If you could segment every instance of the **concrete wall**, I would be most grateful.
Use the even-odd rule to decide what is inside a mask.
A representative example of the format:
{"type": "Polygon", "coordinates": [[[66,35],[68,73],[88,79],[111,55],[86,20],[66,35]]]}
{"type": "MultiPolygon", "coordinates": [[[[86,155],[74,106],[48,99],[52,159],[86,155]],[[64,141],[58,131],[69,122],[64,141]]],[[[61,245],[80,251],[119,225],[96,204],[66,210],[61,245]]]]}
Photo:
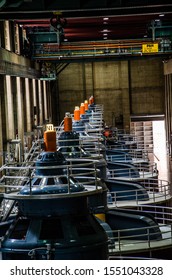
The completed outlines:
{"type": "Polygon", "coordinates": [[[164,83],[163,68],[163,64],[161,59],[148,59],[150,60],[132,61],[131,64],[131,114],[137,115],[142,114],[159,114],[164,113],[164,83]]]}
{"type": "Polygon", "coordinates": [[[130,122],[130,114],[138,115],[143,114],[164,114],[164,87],[163,64],[161,59],[147,59],[133,60],[129,62],[127,61],[110,61],[87,63],[72,63],[61,72],[58,77],[59,107],[59,113],[61,120],[64,116],[65,112],[69,112],[73,113],[74,107],[78,105],[92,95],[94,95],[96,104],[104,104],[105,114],[104,112],[105,121],[109,125],[118,125],[119,119],[123,118],[123,127],[128,130],[130,122]]]}
{"type": "Polygon", "coordinates": [[[73,113],[75,106],[79,106],[82,101],[83,103],[85,97],[84,92],[84,81],[83,74],[84,72],[83,65],[81,64],[72,63],[65,68],[65,70],[60,73],[58,81],[59,98],[60,120],[61,120],[65,117],[65,112],[68,112],[73,113]]]}

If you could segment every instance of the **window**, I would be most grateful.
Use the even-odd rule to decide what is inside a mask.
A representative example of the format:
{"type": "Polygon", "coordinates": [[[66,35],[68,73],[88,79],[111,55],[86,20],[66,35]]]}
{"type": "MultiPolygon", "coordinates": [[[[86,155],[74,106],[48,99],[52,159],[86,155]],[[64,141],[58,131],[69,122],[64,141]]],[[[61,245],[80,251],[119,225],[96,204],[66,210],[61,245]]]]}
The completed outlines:
{"type": "Polygon", "coordinates": [[[55,185],[55,181],[53,177],[51,177],[47,179],[47,185],[55,185]]]}
{"type": "Polygon", "coordinates": [[[12,232],[9,237],[11,239],[25,240],[26,239],[26,235],[29,227],[30,221],[30,219],[26,219],[20,218],[17,222],[12,232]]]}
{"type": "Polygon", "coordinates": [[[62,239],[63,237],[63,232],[61,222],[62,221],[58,218],[46,218],[48,219],[43,219],[41,227],[40,235],[39,239],[42,240],[55,240],[62,239]]]}

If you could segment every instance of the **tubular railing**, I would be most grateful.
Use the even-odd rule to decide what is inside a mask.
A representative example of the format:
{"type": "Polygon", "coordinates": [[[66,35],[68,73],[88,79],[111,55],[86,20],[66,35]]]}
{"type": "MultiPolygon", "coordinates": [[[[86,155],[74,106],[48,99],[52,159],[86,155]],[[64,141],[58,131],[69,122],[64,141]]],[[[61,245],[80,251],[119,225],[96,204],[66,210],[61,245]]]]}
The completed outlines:
{"type": "Polygon", "coordinates": [[[130,202],[130,204],[136,205],[140,205],[144,203],[157,203],[161,201],[165,201],[171,199],[171,186],[169,182],[164,180],[154,179],[146,181],[142,181],[140,185],[144,187],[146,191],[149,196],[149,200],[146,199],[146,201],[140,198],[143,197],[143,193],[144,189],[135,189],[131,187],[131,189],[129,190],[113,191],[109,191],[108,194],[108,205],[110,208],[115,207],[117,207],[122,203],[126,205],[130,202]]]}
{"type": "MultiPolygon", "coordinates": [[[[95,178],[95,183],[97,186],[97,174],[99,171],[96,167],[96,165],[94,161],[89,161],[89,162],[85,160],[83,163],[78,163],[72,164],[71,165],[70,160],[68,165],[51,166],[43,166],[45,167],[37,166],[38,167],[33,166],[33,164],[29,166],[19,166],[21,167],[8,165],[3,166],[2,170],[5,174],[2,176],[1,181],[0,187],[1,187],[5,188],[8,193],[8,189],[10,189],[10,191],[17,191],[17,187],[19,189],[24,186],[24,183],[29,182],[27,181],[31,182],[33,178],[43,178],[41,177],[47,178],[45,177],[51,178],[65,175],[70,176],[75,176],[77,173],[77,176],[90,176],[95,178]],[[63,174],[55,176],[50,175],[46,176],[35,175],[35,169],[40,170],[50,169],[51,170],[55,169],[66,170],[63,174]],[[15,175],[18,174],[20,175],[15,175]]],[[[31,187],[33,187],[32,184],[31,187]]]]}
{"type": "Polygon", "coordinates": [[[130,180],[145,179],[157,176],[157,164],[155,163],[147,163],[146,166],[142,165],[142,163],[137,163],[136,167],[126,168],[112,169],[108,169],[108,178],[111,179],[116,179],[118,178],[126,180],[130,180]],[[133,172],[135,172],[136,170],[139,174],[133,177],[133,172]]]}
{"type": "Polygon", "coordinates": [[[121,253],[125,252],[130,251],[150,250],[158,248],[172,247],[172,208],[170,207],[147,205],[137,206],[137,210],[142,211],[148,213],[154,217],[162,236],[162,237],[157,240],[152,238],[156,235],[156,230],[152,233],[152,229],[157,228],[157,226],[150,226],[138,228],[134,227],[129,229],[113,230],[113,236],[115,237],[110,238],[110,254],[121,253]],[[112,244],[116,244],[113,248],[112,244]],[[145,231],[143,234],[143,230],[145,231]]]}
{"type": "MultiPolygon", "coordinates": [[[[88,149],[85,151],[85,147],[93,144],[95,145],[95,149],[94,152],[91,148],[90,152],[96,153],[100,154],[100,150],[102,147],[102,138],[97,135],[98,136],[92,137],[87,136],[82,138],[76,139],[61,139],[63,140],[57,139],[57,143],[61,145],[57,145],[61,148],[65,148],[68,149],[69,152],[72,151],[71,148],[74,147],[75,147],[75,150],[73,150],[73,154],[74,153],[78,154],[78,155],[82,154],[83,151],[87,152],[90,150],[88,149]],[[94,142],[98,141],[97,142],[97,143],[94,142]],[[60,144],[62,143],[63,145],[60,144]],[[77,150],[78,147],[78,152],[77,150]],[[71,146],[70,144],[71,142],[71,146]],[[74,144],[75,142],[75,146],[74,144]]],[[[68,154],[67,150],[66,152],[62,154],[68,154]]]]}
{"type": "MultiPolygon", "coordinates": [[[[136,147],[136,149],[146,150],[147,152],[151,150],[152,150],[153,146],[153,136],[150,136],[148,137],[144,135],[138,135],[132,132],[129,134],[128,135],[125,131],[123,132],[122,132],[117,129],[117,131],[115,128],[114,132],[115,136],[114,139],[119,145],[123,145],[131,148],[131,150],[134,144],[136,147]]],[[[116,144],[114,147],[115,148],[116,144]]],[[[113,148],[113,145],[112,146],[113,148]]]]}
{"type": "Polygon", "coordinates": [[[133,145],[129,146],[131,145],[126,146],[121,144],[116,143],[116,145],[109,145],[105,147],[109,150],[120,151],[122,151],[128,153],[128,155],[132,157],[132,158],[148,160],[149,159],[148,155],[148,151],[143,149],[142,151],[142,149],[138,149],[137,145],[134,147],[133,145]]]}
{"type": "Polygon", "coordinates": [[[112,155],[114,154],[110,155],[106,155],[106,157],[107,161],[116,162],[129,162],[134,164],[139,162],[140,161],[144,162],[148,161],[148,159],[140,156],[139,154],[133,152],[132,154],[124,154],[126,153],[119,155],[121,154],[112,155]]]}
{"type": "MultiPolygon", "coordinates": [[[[32,187],[32,178],[42,178],[42,176],[38,176],[34,174],[35,166],[14,167],[16,166],[4,166],[2,170],[6,173],[1,179],[1,184],[0,186],[6,189],[6,192],[15,192],[25,185],[27,182],[31,182],[31,189],[32,187]]],[[[99,171],[96,166],[96,161],[88,161],[84,159],[82,163],[71,163],[69,159],[68,165],[53,166],[40,167],[36,167],[36,169],[42,170],[46,169],[61,169],[61,170],[65,169],[67,171],[64,175],[76,177],[82,176],[87,177],[94,177],[95,185],[97,185],[99,180],[98,175],[99,171]]],[[[140,184],[146,191],[149,195],[150,201],[154,203],[158,202],[161,200],[165,200],[171,197],[170,183],[168,181],[157,179],[150,179],[146,180],[142,180],[140,184]]],[[[135,201],[136,205],[143,203],[140,199],[141,195],[142,197],[141,189],[132,189],[128,190],[124,190],[108,192],[108,204],[114,207],[119,205],[119,201],[126,201],[133,200],[130,198],[134,197],[137,198],[133,201],[135,201]]],[[[63,175],[54,176],[48,175],[50,176],[43,176],[50,178],[57,177],[63,175]]]]}
{"type": "MultiPolygon", "coordinates": [[[[133,191],[138,199],[136,199],[136,204],[137,210],[142,211],[150,214],[154,217],[157,222],[162,235],[162,238],[159,240],[153,240],[152,226],[148,227],[142,227],[139,229],[134,227],[129,229],[116,230],[112,230],[114,236],[110,240],[110,247],[109,251],[111,256],[112,254],[126,252],[127,250],[131,251],[133,250],[135,251],[143,249],[151,250],[152,248],[156,248],[164,246],[172,246],[172,208],[168,207],[155,206],[142,204],[139,205],[139,195],[138,191],[134,190],[133,191]],[[143,234],[143,229],[146,231],[143,234]]],[[[170,194],[170,186],[168,182],[163,180],[156,180],[152,179],[143,183],[147,191],[151,193],[155,203],[157,202],[156,197],[164,197],[165,200],[170,194]]],[[[12,183],[16,176],[12,176],[4,175],[4,182],[1,182],[1,187],[6,189],[7,195],[11,193],[17,196],[17,192],[24,186],[15,186],[9,183],[11,179],[12,183]],[[8,184],[4,184],[7,179],[8,184]]],[[[87,183],[86,179],[86,190],[88,187],[88,191],[92,190],[97,189],[97,186],[100,186],[100,181],[97,175],[97,169],[93,168],[89,170],[90,178],[87,183]],[[95,184],[91,183],[95,182],[95,184]]],[[[26,180],[31,183],[31,195],[32,193],[32,179],[38,177],[43,177],[41,176],[35,176],[33,172],[35,167],[31,166],[33,167],[29,167],[29,176],[20,177],[16,179],[21,179],[26,180]]],[[[113,195],[113,202],[117,207],[117,200],[115,196],[120,194],[122,198],[129,197],[126,191],[121,191],[117,192],[112,192],[109,194],[113,195]]],[[[65,166],[58,166],[61,168],[67,168],[66,176],[70,176],[73,169],[73,167],[64,165],[65,166]]],[[[74,168],[78,167],[82,167],[83,165],[88,167],[90,163],[85,163],[81,164],[75,164],[74,168]]],[[[4,166],[5,170],[10,170],[15,168],[13,166],[4,166]]],[[[68,188],[68,193],[70,193],[70,183],[62,185],[68,188]]],[[[77,173],[76,176],[78,178],[83,175],[77,173]]],[[[57,168],[57,166],[49,167],[50,169],[57,168]]],[[[41,169],[49,168],[47,167],[37,167],[41,169]]],[[[55,176],[44,176],[47,177],[57,177],[55,176]]],[[[21,169],[21,167],[15,167],[17,169],[21,169]]],[[[22,167],[23,171],[26,167],[22,167]]],[[[1,212],[5,211],[3,208],[1,212]]],[[[122,208],[126,210],[128,208],[122,208]]],[[[93,164],[91,161],[91,165],[93,164]]]]}
{"type": "MultiPolygon", "coordinates": [[[[101,188],[100,181],[97,175],[99,171],[96,167],[94,162],[92,161],[90,162],[85,162],[81,164],[73,164],[56,166],[36,167],[36,169],[42,170],[45,169],[65,169],[66,171],[65,173],[60,175],[54,176],[47,176],[35,175],[35,170],[35,166],[26,166],[22,167],[10,166],[3,166],[3,173],[7,173],[1,178],[0,193],[2,189],[2,194],[5,199],[2,200],[1,207],[0,211],[1,213],[2,220],[5,220],[9,215],[11,211],[16,213],[18,209],[15,209],[15,201],[20,191],[23,187],[28,186],[30,191],[30,196],[32,195],[33,191],[32,191],[35,186],[33,182],[33,178],[44,178],[45,181],[48,178],[54,178],[59,177],[66,176],[67,180],[67,183],[60,183],[60,185],[68,189],[67,194],[73,195],[77,194],[70,191],[70,177],[80,176],[87,176],[93,178],[87,185],[85,190],[87,194],[90,192],[96,191],[101,188]],[[21,174],[18,176],[15,174],[21,174]]],[[[83,184],[78,181],[76,184],[83,184]]],[[[63,195],[59,193],[58,196],[63,195]]],[[[43,184],[47,187],[46,183],[43,184]]],[[[53,185],[56,186],[56,184],[53,185]]]]}

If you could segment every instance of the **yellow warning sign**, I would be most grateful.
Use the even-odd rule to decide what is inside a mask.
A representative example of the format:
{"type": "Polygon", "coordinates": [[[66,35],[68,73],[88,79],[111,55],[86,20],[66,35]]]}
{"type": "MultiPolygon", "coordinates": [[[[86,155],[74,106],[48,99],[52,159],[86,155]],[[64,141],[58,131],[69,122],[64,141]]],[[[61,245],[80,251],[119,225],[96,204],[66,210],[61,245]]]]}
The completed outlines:
{"type": "Polygon", "coordinates": [[[142,44],[142,53],[151,53],[158,52],[158,43],[151,43],[153,44],[149,43],[151,44],[142,44]]]}

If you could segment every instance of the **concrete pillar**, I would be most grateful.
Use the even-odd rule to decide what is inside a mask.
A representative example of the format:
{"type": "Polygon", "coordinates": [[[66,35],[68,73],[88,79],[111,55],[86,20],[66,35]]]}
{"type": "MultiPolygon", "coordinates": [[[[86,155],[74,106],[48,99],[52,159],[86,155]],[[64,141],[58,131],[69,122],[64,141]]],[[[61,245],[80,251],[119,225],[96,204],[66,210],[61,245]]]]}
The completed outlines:
{"type": "Polygon", "coordinates": [[[11,35],[9,22],[10,21],[6,20],[4,22],[4,27],[5,41],[5,49],[11,51],[11,38],[10,33],[11,35]]]}
{"type": "Polygon", "coordinates": [[[43,106],[42,91],[42,84],[40,80],[38,80],[38,91],[39,105],[39,125],[43,125],[43,106]]]}
{"type": "Polygon", "coordinates": [[[167,61],[164,61],[164,68],[165,86],[165,123],[166,131],[167,147],[169,155],[172,157],[172,59],[171,59],[167,61]]]}
{"type": "Polygon", "coordinates": [[[0,96],[0,166],[4,165],[3,164],[3,141],[2,126],[2,110],[1,109],[2,105],[1,94],[0,96]]]}
{"type": "Polygon", "coordinates": [[[31,103],[30,96],[29,83],[29,79],[27,78],[25,78],[25,88],[26,104],[26,129],[27,143],[29,150],[31,147],[32,142],[31,135],[32,129],[31,112],[31,103]]]}
{"type": "Polygon", "coordinates": [[[7,75],[6,74],[5,81],[5,94],[6,112],[6,126],[7,136],[7,140],[16,138],[15,137],[14,126],[14,116],[13,99],[11,87],[11,77],[7,75]]]}
{"type": "Polygon", "coordinates": [[[169,75],[165,75],[165,119],[166,133],[167,145],[168,151],[170,156],[172,156],[172,108],[171,110],[172,102],[172,74],[167,74],[169,75]]]}
{"type": "Polygon", "coordinates": [[[46,81],[43,81],[43,91],[44,105],[44,116],[45,120],[48,120],[48,113],[47,108],[48,110],[47,105],[47,94],[46,81]]]}
{"type": "Polygon", "coordinates": [[[24,118],[23,101],[23,94],[21,84],[21,79],[20,77],[16,77],[17,96],[17,121],[18,133],[18,137],[21,141],[21,150],[22,156],[23,158],[24,146],[24,118]]]}
{"type": "Polygon", "coordinates": [[[5,110],[6,106],[6,102],[5,85],[5,76],[0,75],[0,166],[4,164],[5,162],[4,158],[5,156],[4,151],[8,150],[7,149],[7,137],[6,128],[7,130],[6,123],[6,114],[5,110]]]}
{"type": "Polygon", "coordinates": [[[8,156],[8,160],[10,163],[11,159],[11,154],[10,147],[11,139],[12,141],[15,137],[14,126],[14,109],[13,100],[12,85],[11,76],[7,75],[6,74],[4,81],[5,82],[4,84],[5,102],[5,111],[6,129],[6,136],[7,137],[3,136],[3,139],[5,139],[7,145],[4,150],[7,151],[8,156]]]}
{"type": "Polygon", "coordinates": [[[15,53],[20,54],[21,53],[20,49],[20,45],[19,32],[19,26],[16,22],[14,26],[15,32],[15,53]]]}
{"type": "Polygon", "coordinates": [[[37,126],[38,124],[38,107],[36,93],[36,80],[34,79],[32,79],[32,84],[33,98],[34,113],[34,125],[37,126]]]}
{"type": "Polygon", "coordinates": [[[31,132],[32,128],[31,119],[31,113],[30,102],[30,98],[29,83],[29,79],[27,78],[25,78],[25,86],[26,102],[26,122],[27,132],[31,132]]]}
{"type": "Polygon", "coordinates": [[[172,59],[171,59],[167,61],[164,61],[164,65],[163,63],[164,69],[164,75],[172,74],[172,59]]]}

